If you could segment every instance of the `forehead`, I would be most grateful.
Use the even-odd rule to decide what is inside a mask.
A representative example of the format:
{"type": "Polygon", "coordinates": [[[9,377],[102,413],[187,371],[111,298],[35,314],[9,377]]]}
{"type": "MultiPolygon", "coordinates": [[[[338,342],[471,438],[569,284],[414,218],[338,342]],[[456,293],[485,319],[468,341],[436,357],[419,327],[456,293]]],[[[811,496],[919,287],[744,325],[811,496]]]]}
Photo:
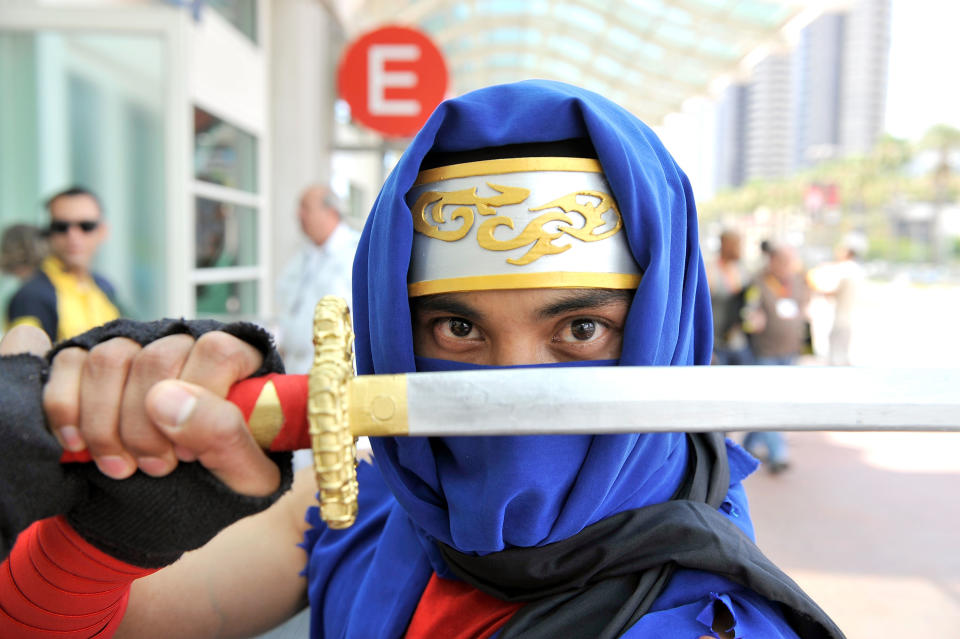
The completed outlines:
{"type": "Polygon", "coordinates": [[[95,199],[88,195],[80,194],[81,195],[62,196],[57,198],[51,202],[50,207],[51,218],[61,220],[84,219],[98,218],[100,214],[99,208],[95,199]]]}
{"type": "Polygon", "coordinates": [[[300,201],[301,204],[318,206],[323,203],[323,201],[326,196],[326,189],[319,187],[315,187],[309,189],[302,194],[300,201]]]}

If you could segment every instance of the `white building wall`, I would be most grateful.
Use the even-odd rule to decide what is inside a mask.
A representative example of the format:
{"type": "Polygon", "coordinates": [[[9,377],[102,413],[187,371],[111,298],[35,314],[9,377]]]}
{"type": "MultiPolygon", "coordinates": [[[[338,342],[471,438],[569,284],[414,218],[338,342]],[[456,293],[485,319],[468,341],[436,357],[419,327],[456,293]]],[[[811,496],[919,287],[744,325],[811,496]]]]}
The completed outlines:
{"type": "Polygon", "coordinates": [[[308,184],[329,182],[331,173],[330,158],[332,142],[336,63],[339,52],[339,26],[324,4],[313,0],[274,0],[271,4],[272,29],[270,102],[273,134],[272,169],[273,192],[268,212],[273,234],[273,249],[272,272],[275,278],[301,241],[301,233],[296,215],[300,193],[308,184]]]}

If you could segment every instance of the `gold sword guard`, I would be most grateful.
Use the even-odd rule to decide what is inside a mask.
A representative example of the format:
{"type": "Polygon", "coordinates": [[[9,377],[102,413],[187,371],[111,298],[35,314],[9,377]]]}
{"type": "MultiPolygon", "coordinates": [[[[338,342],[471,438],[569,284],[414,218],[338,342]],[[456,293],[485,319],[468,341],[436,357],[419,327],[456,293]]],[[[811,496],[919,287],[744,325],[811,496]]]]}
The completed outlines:
{"type": "Polygon", "coordinates": [[[307,415],[318,487],[321,516],[331,529],[342,529],[353,525],[357,512],[356,439],[351,432],[347,421],[349,383],[354,376],[353,335],[348,306],[343,299],[327,295],[315,306],[314,321],[314,360],[308,379],[307,415]]]}
{"type": "Polygon", "coordinates": [[[353,525],[357,512],[356,436],[408,436],[406,376],[401,374],[370,375],[356,376],[354,372],[354,337],[349,310],[344,299],[334,296],[325,296],[314,308],[314,362],[308,377],[307,416],[319,494],[321,517],[331,529],[342,529],[353,525]]]}

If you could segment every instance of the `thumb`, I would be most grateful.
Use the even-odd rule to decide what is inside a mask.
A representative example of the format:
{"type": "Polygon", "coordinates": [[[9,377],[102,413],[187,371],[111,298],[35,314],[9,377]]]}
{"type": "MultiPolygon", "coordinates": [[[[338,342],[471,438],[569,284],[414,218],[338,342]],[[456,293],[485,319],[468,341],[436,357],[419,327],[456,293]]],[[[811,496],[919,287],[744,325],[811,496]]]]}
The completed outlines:
{"type": "Polygon", "coordinates": [[[5,334],[0,342],[0,355],[10,355],[26,353],[43,357],[51,346],[50,339],[42,329],[29,325],[21,325],[13,328],[5,334]]]}
{"type": "Polygon", "coordinates": [[[267,496],[279,489],[281,476],[279,469],[263,452],[251,436],[238,406],[199,386],[179,380],[165,380],[155,384],[147,394],[145,401],[147,413],[161,431],[173,442],[179,458],[184,461],[198,461],[222,482],[237,493],[252,496],[267,496]]]}

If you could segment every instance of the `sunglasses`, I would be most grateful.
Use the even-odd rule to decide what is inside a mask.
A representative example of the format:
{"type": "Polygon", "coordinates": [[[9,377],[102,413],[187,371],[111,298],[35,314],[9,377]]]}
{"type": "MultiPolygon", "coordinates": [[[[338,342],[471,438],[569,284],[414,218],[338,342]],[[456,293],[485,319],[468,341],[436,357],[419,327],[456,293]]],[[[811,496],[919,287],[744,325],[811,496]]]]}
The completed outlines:
{"type": "Polygon", "coordinates": [[[68,233],[70,227],[75,226],[85,233],[89,233],[95,230],[100,224],[99,220],[67,221],[61,221],[55,220],[49,224],[49,234],[63,234],[68,233]]]}

